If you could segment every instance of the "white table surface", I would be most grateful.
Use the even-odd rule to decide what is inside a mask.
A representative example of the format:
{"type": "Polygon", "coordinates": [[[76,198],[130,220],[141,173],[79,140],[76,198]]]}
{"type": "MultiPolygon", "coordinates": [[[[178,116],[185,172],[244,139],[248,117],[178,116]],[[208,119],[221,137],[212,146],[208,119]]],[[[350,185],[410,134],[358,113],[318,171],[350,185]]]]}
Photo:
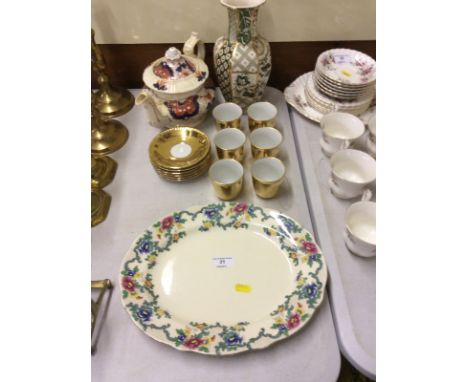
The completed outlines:
{"type": "Polygon", "coordinates": [[[304,117],[290,107],[292,125],[305,183],[311,215],[321,249],[326,256],[330,277],[328,288],[333,316],[341,351],[345,356],[360,372],[369,377],[375,379],[376,375],[376,258],[364,258],[351,254],[344,243],[343,236],[345,225],[344,219],[346,210],[355,200],[350,201],[338,199],[331,194],[328,184],[330,173],[330,166],[329,159],[322,153],[319,141],[321,136],[321,130],[319,124],[304,117]]]}
{"type": "MultiPolygon", "coordinates": [[[[96,354],[92,356],[92,378],[94,382],[205,381],[267,381],[321,382],[336,381],[340,368],[340,354],[327,295],[309,323],[297,334],[266,349],[223,357],[215,357],[180,351],[155,341],[139,330],[131,321],[120,302],[119,271],[121,260],[135,238],[156,220],[176,210],[193,205],[217,202],[207,175],[189,183],[177,184],[162,180],[153,170],[148,157],[148,147],[152,138],[160,131],[148,125],[143,108],[135,107],[120,119],[129,129],[130,137],[125,146],[111,155],[118,163],[117,173],[113,182],[104,189],[113,197],[107,220],[92,229],[92,280],[108,278],[114,283],[114,289],[98,340],[96,354]]],[[[246,167],[244,190],[238,199],[279,210],[299,221],[307,229],[313,232],[292,133],[289,112],[282,93],[274,88],[267,88],[264,99],[274,103],[279,109],[277,128],[284,134],[281,158],[287,166],[287,177],[278,196],[269,201],[256,198],[248,170],[250,163],[250,147],[246,147],[248,154],[246,167]]],[[[199,128],[207,133],[211,140],[216,130],[210,115],[199,128]]],[[[243,122],[244,133],[248,131],[245,115],[243,122]]]]}

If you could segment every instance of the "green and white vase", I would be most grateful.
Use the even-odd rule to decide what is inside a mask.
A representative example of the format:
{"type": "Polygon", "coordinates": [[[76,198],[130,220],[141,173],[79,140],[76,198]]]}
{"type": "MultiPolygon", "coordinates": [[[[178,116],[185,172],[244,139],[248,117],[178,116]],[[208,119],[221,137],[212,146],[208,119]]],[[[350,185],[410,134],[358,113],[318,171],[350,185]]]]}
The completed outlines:
{"type": "Polygon", "coordinates": [[[214,64],[219,86],[226,101],[236,103],[244,109],[253,103],[259,101],[262,97],[271,72],[271,56],[269,42],[257,33],[257,19],[259,7],[266,0],[221,0],[221,4],[228,8],[229,18],[229,25],[228,34],[217,39],[214,49],[214,64]]]}

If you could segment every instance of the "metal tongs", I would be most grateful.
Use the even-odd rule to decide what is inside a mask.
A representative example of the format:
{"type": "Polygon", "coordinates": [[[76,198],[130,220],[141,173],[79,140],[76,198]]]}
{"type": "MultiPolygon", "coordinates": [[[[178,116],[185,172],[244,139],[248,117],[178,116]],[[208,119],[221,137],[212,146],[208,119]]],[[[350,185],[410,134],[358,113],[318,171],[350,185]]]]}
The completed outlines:
{"type": "MultiPolygon", "coordinates": [[[[91,298],[91,339],[93,342],[93,336],[100,307],[102,303],[105,294],[107,290],[111,290],[113,286],[109,279],[104,279],[106,280],[91,281],[91,289],[99,289],[100,292],[96,301],[91,298]]],[[[92,341],[91,353],[94,354],[96,350],[95,343],[94,345],[92,341]]]]}

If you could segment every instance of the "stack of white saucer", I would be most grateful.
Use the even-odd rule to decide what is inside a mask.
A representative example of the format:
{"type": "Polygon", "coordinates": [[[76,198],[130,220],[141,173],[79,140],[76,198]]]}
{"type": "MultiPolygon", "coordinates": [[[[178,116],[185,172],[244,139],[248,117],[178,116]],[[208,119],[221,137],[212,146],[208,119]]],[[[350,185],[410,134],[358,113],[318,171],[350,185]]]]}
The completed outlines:
{"type": "Polygon", "coordinates": [[[304,91],[307,102],[315,109],[324,114],[334,111],[340,111],[358,115],[364,113],[369,107],[375,95],[376,71],[376,62],[369,56],[358,51],[347,49],[333,49],[323,52],[317,59],[315,70],[308,78],[304,91]]]}

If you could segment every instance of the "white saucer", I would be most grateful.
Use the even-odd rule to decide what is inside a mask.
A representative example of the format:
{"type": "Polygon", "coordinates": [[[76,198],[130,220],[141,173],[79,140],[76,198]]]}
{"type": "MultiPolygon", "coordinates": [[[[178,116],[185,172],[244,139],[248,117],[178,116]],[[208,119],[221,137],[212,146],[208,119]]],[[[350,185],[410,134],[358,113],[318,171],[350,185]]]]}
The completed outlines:
{"type": "Polygon", "coordinates": [[[359,194],[357,195],[350,195],[344,192],[336,186],[336,185],[330,176],[328,183],[331,191],[334,196],[340,199],[353,199],[359,196],[359,194]]]}
{"type": "Polygon", "coordinates": [[[334,148],[323,139],[323,137],[321,137],[320,140],[320,145],[323,152],[327,157],[330,157],[339,150],[334,148]]]}
{"type": "Polygon", "coordinates": [[[366,139],[366,147],[369,154],[375,158],[376,158],[376,145],[370,138],[370,136],[369,135],[366,139]]]}
{"type": "Polygon", "coordinates": [[[376,249],[373,250],[366,253],[367,252],[360,252],[355,250],[354,248],[354,244],[351,237],[345,232],[343,235],[345,244],[350,253],[356,256],[362,257],[365,258],[369,258],[376,257],[376,249]]]}

